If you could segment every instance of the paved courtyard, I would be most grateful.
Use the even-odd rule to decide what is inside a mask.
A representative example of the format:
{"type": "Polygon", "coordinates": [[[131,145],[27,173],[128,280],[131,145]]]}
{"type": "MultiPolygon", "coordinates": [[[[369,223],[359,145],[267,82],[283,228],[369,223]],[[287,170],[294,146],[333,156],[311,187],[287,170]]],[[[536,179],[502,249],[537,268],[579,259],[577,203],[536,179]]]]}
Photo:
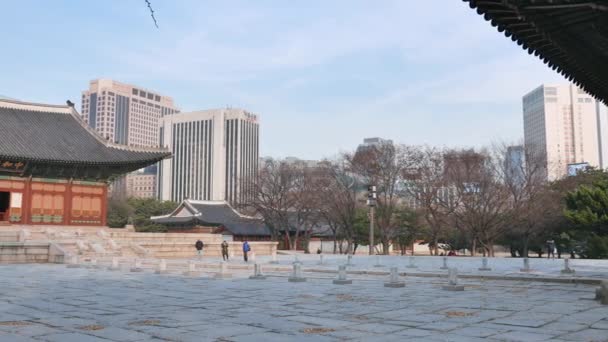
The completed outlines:
{"type": "Polygon", "coordinates": [[[284,274],[277,273],[265,280],[249,280],[245,269],[231,280],[216,280],[203,277],[191,278],[176,275],[157,275],[149,271],[138,273],[89,269],[69,269],[62,265],[1,265],[0,270],[0,341],[199,341],[431,341],[608,341],[608,308],[593,300],[595,286],[521,281],[489,281],[470,279],[462,282],[467,286],[465,292],[451,292],[440,289],[446,279],[406,277],[406,288],[383,288],[384,277],[356,276],[352,285],[332,285],[331,274],[304,274],[310,277],[306,283],[289,283],[284,274]]]}

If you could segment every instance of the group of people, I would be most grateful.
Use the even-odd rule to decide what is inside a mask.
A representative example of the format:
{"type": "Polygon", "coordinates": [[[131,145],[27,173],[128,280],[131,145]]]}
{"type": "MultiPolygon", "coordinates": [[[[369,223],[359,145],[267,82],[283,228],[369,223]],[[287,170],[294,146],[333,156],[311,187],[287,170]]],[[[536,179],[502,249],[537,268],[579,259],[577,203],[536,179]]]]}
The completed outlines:
{"type": "MultiPolygon", "coordinates": [[[[225,239],[221,244],[222,257],[224,261],[229,261],[229,244],[225,239]]],[[[248,255],[251,250],[251,248],[248,241],[244,241],[242,245],[243,257],[245,262],[248,262],[248,255]]],[[[200,239],[196,241],[195,246],[199,258],[202,258],[203,251],[204,247],[204,243],[200,239]]]]}

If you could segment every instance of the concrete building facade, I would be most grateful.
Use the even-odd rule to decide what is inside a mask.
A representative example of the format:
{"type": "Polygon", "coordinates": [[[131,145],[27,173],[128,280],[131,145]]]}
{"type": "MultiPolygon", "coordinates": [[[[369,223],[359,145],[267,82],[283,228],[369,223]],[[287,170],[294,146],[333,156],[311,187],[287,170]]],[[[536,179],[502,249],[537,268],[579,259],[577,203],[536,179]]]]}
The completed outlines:
{"type": "Polygon", "coordinates": [[[606,168],[606,124],[606,112],[604,106],[581,89],[571,84],[544,84],[523,96],[524,142],[525,146],[544,158],[546,162],[546,178],[551,181],[566,176],[569,164],[588,163],[591,167],[606,168]]]}
{"type": "Polygon", "coordinates": [[[198,200],[226,201],[233,205],[246,202],[253,194],[251,185],[257,175],[259,155],[259,123],[257,115],[241,109],[226,108],[176,114],[162,118],[159,125],[160,144],[172,151],[174,157],[160,164],[158,171],[158,199],[180,202],[185,199],[198,200]]]}
{"type": "MultiPolygon", "coordinates": [[[[144,88],[107,79],[90,80],[89,89],[82,92],[81,114],[84,120],[104,137],[114,143],[131,146],[148,147],[154,147],[159,146],[158,122],[160,118],[179,112],[172,98],[144,88]]],[[[114,181],[111,186],[112,195],[117,196],[149,197],[151,192],[135,190],[135,188],[142,189],[148,186],[134,184],[142,182],[144,177],[148,183],[150,179],[155,184],[155,174],[144,176],[136,173],[129,174],[114,181]]],[[[152,198],[156,190],[152,189],[152,198]]]]}

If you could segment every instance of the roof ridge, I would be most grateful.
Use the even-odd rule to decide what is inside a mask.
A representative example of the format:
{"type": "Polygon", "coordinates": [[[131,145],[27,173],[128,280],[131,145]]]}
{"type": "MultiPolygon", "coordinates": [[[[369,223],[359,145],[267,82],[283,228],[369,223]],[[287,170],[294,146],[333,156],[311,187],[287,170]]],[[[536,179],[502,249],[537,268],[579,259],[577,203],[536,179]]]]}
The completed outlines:
{"type": "Polygon", "coordinates": [[[66,114],[70,114],[71,107],[67,105],[56,105],[40,103],[23,101],[10,99],[0,98],[0,107],[5,108],[20,110],[29,110],[43,112],[61,113],[66,114]]]}

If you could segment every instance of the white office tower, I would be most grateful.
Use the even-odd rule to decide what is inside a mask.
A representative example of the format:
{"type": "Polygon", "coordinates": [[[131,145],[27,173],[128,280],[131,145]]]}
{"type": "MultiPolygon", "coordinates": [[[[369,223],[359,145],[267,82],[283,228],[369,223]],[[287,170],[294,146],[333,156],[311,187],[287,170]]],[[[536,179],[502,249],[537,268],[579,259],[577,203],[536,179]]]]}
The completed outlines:
{"type": "Polygon", "coordinates": [[[574,85],[570,84],[544,84],[527,94],[523,97],[524,139],[525,147],[545,158],[547,165],[545,172],[547,180],[557,180],[567,175],[569,168],[588,165],[594,167],[605,168],[608,162],[606,155],[607,151],[606,130],[607,120],[605,106],[574,85]]]}
{"type": "Polygon", "coordinates": [[[241,109],[228,108],[182,113],[166,116],[160,120],[160,145],[168,147],[173,152],[173,158],[162,161],[158,170],[158,197],[163,200],[181,201],[185,199],[200,200],[225,200],[234,205],[247,202],[253,194],[252,184],[257,175],[259,151],[259,125],[257,115],[241,109]]]}

